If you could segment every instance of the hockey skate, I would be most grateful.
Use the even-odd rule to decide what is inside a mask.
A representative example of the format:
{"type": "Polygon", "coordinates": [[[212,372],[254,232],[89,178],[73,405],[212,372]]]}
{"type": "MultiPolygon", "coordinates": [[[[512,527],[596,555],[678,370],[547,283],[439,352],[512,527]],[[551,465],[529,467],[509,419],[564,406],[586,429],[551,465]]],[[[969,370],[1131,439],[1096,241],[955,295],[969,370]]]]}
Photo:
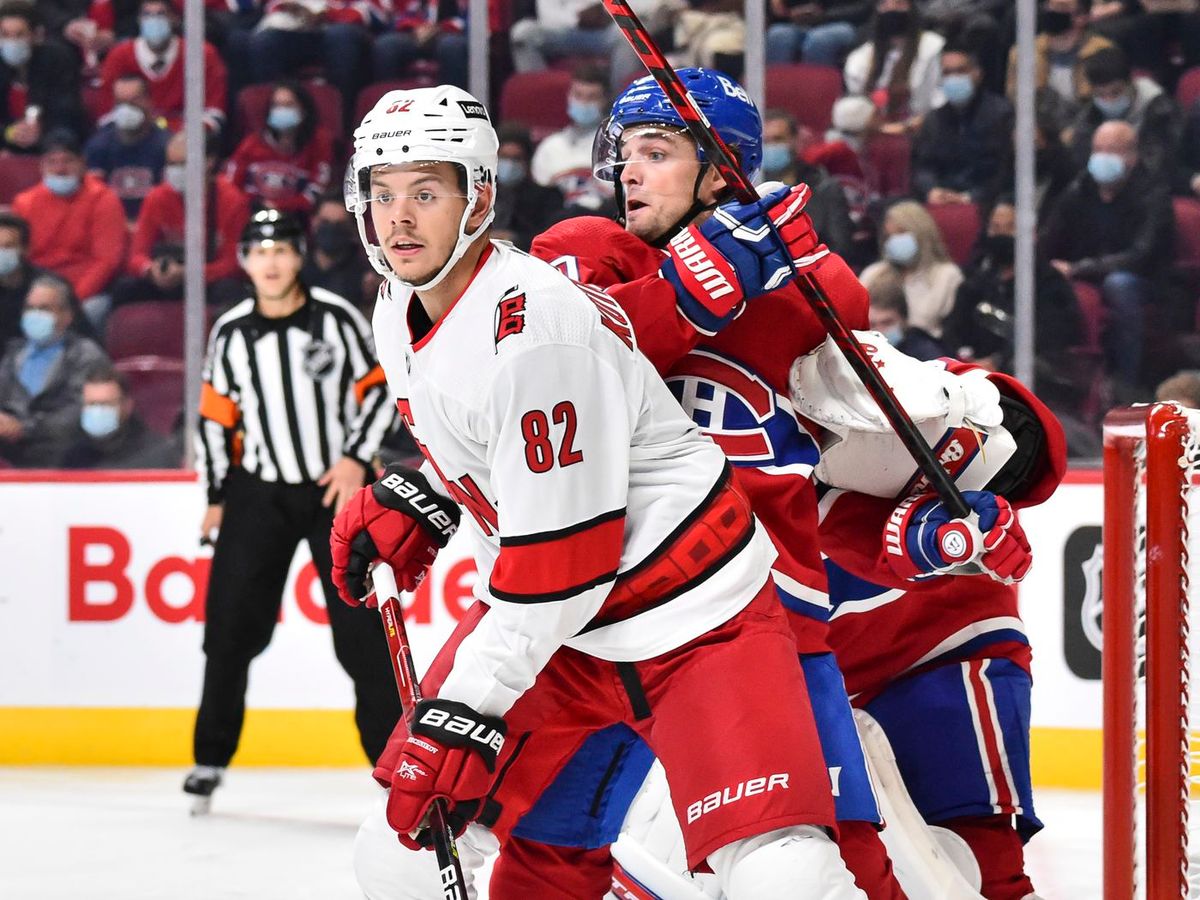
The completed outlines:
{"type": "Polygon", "coordinates": [[[217,767],[198,765],[186,777],[183,787],[184,792],[194,796],[192,806],[190,811],[191,815],[202,815],[210,812],[212,795],[216,789],[221,783],[224,771],[224,767],[217,767]]]}

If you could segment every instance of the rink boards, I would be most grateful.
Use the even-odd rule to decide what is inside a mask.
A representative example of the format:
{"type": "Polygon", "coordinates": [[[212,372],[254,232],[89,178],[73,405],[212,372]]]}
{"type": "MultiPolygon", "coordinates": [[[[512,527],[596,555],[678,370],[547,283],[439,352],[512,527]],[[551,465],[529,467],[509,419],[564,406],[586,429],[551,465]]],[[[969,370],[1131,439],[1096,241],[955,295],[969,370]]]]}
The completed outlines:
{"type": "MultiPolygon", "coordinates": [[[[179,473],[91,474],[64,479],[61,473],[2,473],[0,480],[0,738],[0,763],[182,765],[190,761],[191,728],[202,679],[203,601],[211,552],[198,546],[198,528],[205,500],[194,479],[179,473]]],[[[1049,503],[1022,516],[1037,556],[1033,570],[1021,587],[1021,609],[1034,650],[1034,773],[1037,784],[1096,788],[1100,783],[1099,537],[1103,502],[1098,473],[1077,470],[1049,503]]],[[[363,762],[351,716],[352,686],[334,659],[320,587],[303,545],[294,558],[273,643],[252,667],[246,728],[237,765],[354,765],[363,762]]],[[[462,542],[455,541],[441,554],[429,579],[408,603],[406,618],[418,665],[424,667],[469,604],[476,573],[462,542]]]]}

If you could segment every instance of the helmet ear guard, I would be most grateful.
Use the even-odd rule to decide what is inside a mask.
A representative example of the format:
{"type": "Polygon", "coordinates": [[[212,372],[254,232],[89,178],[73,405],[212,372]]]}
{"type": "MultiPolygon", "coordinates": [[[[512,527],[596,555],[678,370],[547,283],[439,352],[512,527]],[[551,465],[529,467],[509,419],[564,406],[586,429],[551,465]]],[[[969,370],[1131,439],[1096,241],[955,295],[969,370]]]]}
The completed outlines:
{"type": "Polygon", "coordinates": [[[499,142],[482,103],[458,87],[444,85],[436,87],[386,93],[366,115],[354,135],[354,150],[343,182],[345,206],[357,219],[359,235],[372,267],[380,274],[407,287],[429,289],[440,283],[494,218],[494,191],[490,191],[486,216],[475,232],[467,234],[467,223],[475,211],[483,186],[494,186],[499,142]],[[378,166],[444,162],[458,166],[465,176],[466,207],[458,226],[458,239],[449,258],[433,278],[419,286],[400,279],[390,266],[369,214],[371,170],[378,166]]]}

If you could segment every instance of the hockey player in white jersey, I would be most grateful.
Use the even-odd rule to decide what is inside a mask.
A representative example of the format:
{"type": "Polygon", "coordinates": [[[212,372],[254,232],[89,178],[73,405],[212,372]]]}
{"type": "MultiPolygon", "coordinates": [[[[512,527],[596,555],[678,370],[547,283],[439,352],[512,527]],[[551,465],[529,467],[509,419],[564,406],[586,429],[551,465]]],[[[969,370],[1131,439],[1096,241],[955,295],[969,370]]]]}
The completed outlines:
{"type": "MultiPolygon", "coordinates": [[[[335,577],[347,601],[361,598],[366,563],[384,558],[411,587],[445,539],[448,503],[413,503],[413,495],[444,491],[466,511],[480,577],[477,603],[439,654],[423,683],[425,697],[407,724],[399,726],[375,771],[389,797],[362,828],[356,845],[356,872],[369,898],[440,897],[435,856],[421,849],[425,816],[434,798],[449,800],[466,860],[505,838],[587,735],[620,721],[636,729],[662,761],[683,827],[689,867],[713,871],[732,898],[862,898],[836,851],[832,799],[811,709],[795,698],[806,697],[793,639],[768,574],[774,550],[731,479],[724,454],[689,421],[637,346],[629,321],[614,302],[503,243],[490,241],[497,142],[485,108],[464,91],[445,86],[387,94],[362,121],[347,178],[347,199],[373,266],[385,276],[373,323],[379,358],[403,418],[427,459],[420,472],[394,470],[355,497],[334,523],[335,577]],[[467,721],[473,740],[444,725],[453,716],[467,721]]],[[[764,245],[758,284],[791,261],[787,245],[764,245]]],[[[749,226],[761,228],[771,211],[765,203],[749,226]]]]}

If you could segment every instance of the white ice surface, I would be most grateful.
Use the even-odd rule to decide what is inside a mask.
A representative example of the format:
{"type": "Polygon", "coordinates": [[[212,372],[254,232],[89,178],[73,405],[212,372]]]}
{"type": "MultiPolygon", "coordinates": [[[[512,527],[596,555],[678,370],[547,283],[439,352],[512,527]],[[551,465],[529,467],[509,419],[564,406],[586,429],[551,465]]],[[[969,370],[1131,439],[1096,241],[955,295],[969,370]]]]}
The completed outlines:
{"type": "MultiPolygon", "coordinates": [[[[376,791],[366,772],[347,770],[281,769],[232,769],[215,797],[209,817],[189,817],[189,800],[179,790],[185,772],[168,769],[40,768],[0,768],[0,899],[9,900],[212,900],[219,898],[254,898],[258,900],[353,900],[361,897],[354,884],[350,853],[354,834],[376,791]]],[[[1045,900],[1091,900],[1100,894],[1100,797],[1093,792],[1037,791],[1038,810],[1048,827],[1028,846],[1028,868],[1045,900]]]]}

